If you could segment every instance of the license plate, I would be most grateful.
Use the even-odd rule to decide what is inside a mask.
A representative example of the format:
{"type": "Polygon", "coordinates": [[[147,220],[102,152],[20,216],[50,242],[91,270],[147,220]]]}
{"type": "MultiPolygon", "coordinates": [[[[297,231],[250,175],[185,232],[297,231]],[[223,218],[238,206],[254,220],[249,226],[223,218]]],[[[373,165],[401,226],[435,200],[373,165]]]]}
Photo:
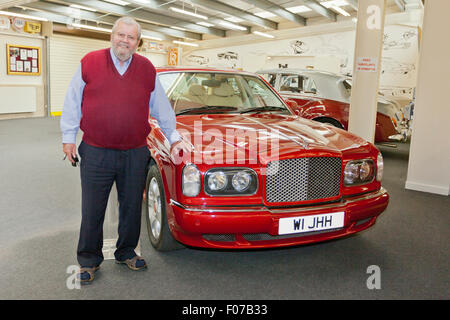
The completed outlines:
{"type": "Polygon", "coordinates": [[[318,231],[339,228],[344,226],[344,220],[345,212],[337,212],[335,213],[323,214],[298,217],[282,218],[279,219],[279,235],[298,233],[318,231]]]}

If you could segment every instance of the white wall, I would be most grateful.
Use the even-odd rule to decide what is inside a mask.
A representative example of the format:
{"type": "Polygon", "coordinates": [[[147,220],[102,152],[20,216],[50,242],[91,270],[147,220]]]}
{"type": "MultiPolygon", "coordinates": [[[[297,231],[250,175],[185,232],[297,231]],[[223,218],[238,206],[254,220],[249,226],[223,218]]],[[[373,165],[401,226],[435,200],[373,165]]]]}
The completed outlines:
{"type": "MultiPolygon", "coordinates": [[[[277,35],[287,31],[274,31],[275,39],[259,41],[242,41],[238,44],[226,47],[215,43],[212,48],[190,51],[182,56],[182,65],[196,65],[233,68],[237,68],[253,72],[265,68],[274,68],[281,64],[288,64],[288,67],[301,68],[312,65],[316,69],[345,74],[351,74],[353,70],[353,60],[355,40],[355,26],[351,23],[336,23],[336,27],[330,26],[319,31],[315,31],[316,26],[298,28],[291,31],[289,36],[279,40],[277,35]],[[229,52],[236,54],[238,59],[220,57],[221,54],[232,56],[229,52]],[[330,30],[344,30],[337,32],[330,33],[330,30]]],[[[411,93],[417,79],[418,37],[418,27],[420,14],[410,15],[405,14],[397,15],[386,24],[382,56],[382,72],[380,76],[380,88],[385,90],[385,94],[390,94],[392,89],[404,89],[408,98],[412,97],[411,93]]],[[[203,41],[202,46],[208,45],[208,41],[203,41]]]]}
{"type": "Polygon", "coordinates": [[[0,32],[0,60],[0,119],[11,118],[46,116],[45,107],[45,71],[46,65],[45,52],[46,50],[44,37],[24,35],[11,32],[0,32]],[[41,47],[41,75],[37,76],[19,75],[7,75],[7,57],[6,44],[41,47]]]}
{"type": "Polygon", "coordinates": [[[416,103],[414,111],[414,121],[406,188],[409,189],[446,195],[450,195],[450,128],[449,124],[450,118],[449,96],[450,90],[450,82],[448,78],[450,74],[450,62],[448,58],[450,50],[450,42],[442,38],[446,34],[445,30],[450,30],[450,21],[447,16],[450,11],[450,1],[426,1],[425,8],[421,49],[419,64],[416,103]]]}

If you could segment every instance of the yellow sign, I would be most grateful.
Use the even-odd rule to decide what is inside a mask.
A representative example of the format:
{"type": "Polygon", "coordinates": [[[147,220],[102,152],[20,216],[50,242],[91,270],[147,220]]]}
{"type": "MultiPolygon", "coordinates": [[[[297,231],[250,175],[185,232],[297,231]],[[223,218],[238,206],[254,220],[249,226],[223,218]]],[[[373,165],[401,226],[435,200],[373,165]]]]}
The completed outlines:
{"type": "Polygon", "coordinates": [[[25,24],[24,30],[29,33],[40,33],[41,31],[41,23],[31,22],[27,21],[25,24]]]}
{"type": "Polygon", "coordinates": [[[177,66],[178,64],[179,53],[178,52],[178,48],[169,48],[168,53],[168,65],[171,66],[177,66]]]}

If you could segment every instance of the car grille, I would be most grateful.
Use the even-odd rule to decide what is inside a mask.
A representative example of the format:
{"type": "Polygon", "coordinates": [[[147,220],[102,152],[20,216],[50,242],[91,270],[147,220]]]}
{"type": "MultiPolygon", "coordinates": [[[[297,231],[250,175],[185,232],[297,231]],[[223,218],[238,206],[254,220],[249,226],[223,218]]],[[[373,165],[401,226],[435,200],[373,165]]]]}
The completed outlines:
{"type": "Polygon", "coordinates": [[[341,171],[341,159],[336,157],[313,157],[309,158],[301,158],[272,161],[267,165],[266,188],[266,201],[272,203],[295,202],[331,198],[339,195],[340,191],[341,171]]]}

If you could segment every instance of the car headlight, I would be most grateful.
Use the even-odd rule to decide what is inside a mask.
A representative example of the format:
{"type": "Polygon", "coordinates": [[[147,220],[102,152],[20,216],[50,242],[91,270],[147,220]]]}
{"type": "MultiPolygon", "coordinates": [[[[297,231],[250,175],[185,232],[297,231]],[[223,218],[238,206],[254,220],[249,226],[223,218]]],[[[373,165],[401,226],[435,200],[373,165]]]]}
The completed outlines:
{"type": "Polygon", "coordinates": [[[200,191],[201,180],[200,177],[200,172],[197,167],[193,164],[188,164],[183,168],[182,179],[182,190],[184,195],[189,197],[193,197],[198,195],[200,191]]]}
{"type": "Polygon", "coordinates": [[[204,178],[204,186],[206,194],[214,196],[234,196],[251,195],[257,192],[258,182],[257,174],[252,169],[246,168],[214,168],[207,171],[204,178]]]}
{"type": "Polygon", "coordinates": [[[344,185],[347,186],[358,185],[368,183],[372,181],[374,177],[375,170],[373,161],[369,159],[364,159],[362,160],[348,161],[344,170],[344,185]]]}
{"type": "Polygon", "coordinates": [[[227,186],[228,180],[227,175],[222,171],[218,171],[210,173],[207,179],[208,188],[213,191],[217,191],[222,190],[227,186]]]}
{"type": "Polygon", "coordinates": [[[380,182],[381,182],[382,179],[384,166],[383,157],[381,153],[382,152],[379,152],[377,158],[377,173],[376,180],[380,182]]]}

